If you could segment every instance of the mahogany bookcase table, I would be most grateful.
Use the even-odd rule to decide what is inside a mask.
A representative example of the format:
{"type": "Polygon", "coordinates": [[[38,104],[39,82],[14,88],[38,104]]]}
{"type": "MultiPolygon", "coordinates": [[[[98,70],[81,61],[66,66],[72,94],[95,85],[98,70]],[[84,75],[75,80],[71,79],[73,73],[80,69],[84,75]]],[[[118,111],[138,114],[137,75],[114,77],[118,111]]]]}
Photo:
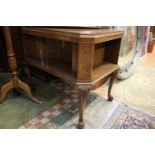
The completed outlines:
{"type": "Polygon", "coordinates": [[[96,89],[102,85],[110,78],[108,93],[108,100],[112,101],[113,98],[111,94],[112,85],[117,74],[118,66],[117,64],[118,60],[120,45],[122,36],[122,32],[117,30],[109,29],[99,29],[65,28],[61,27],[57,28],[39,27],[23,27],[21,31],[22,31],[22,35],[24,54],[25,59],[26,63],[34,67],[36,67],[60,78],[68,82],[76,85],[79,91],[80,97],[79,120],[77,127],[80,128],[84,128],[83,114],[87,96],[90,90],[96,89]]]}

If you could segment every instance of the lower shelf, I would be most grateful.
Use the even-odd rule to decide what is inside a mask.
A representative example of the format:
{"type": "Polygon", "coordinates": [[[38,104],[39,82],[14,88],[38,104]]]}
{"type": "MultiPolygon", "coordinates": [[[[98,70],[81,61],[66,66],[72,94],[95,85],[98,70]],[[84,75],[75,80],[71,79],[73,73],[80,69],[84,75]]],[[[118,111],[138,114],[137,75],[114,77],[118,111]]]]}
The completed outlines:
{"type": "Polygon", "coordinates": [[[93,83],[94,82],[95,82],[107,76],[113,72],[118,69],[118,65],[110,63],[104,63],[104,64],[94,69],[93,68],[92,75],[92,79],[91,77],[93,83]]]}
{"type": "MultiPolygon", "coordinates": [[[[64,62],[56,61],[51,60],[49,64],[48,62],[48,65],[37,63],[39,62],[34,61],[29,59],[30,60],[26,60],[27,63],[42,70],[47,72],[60,78],[66,81],[71,83],[76,84],[80,83],[76,77],[76,73],[72,72],[72,69],[71,64],[69,64],[64,62]]],[[[86,82],[84,83],[90,84],[94,84],[99,82],[102,83],[103,79],[107,77],[113,72],[118,69],[118,65],[110,63],[104,63],[104,64],[99,66],[92,70],[92,74],[91,81],[86,82]]]]}

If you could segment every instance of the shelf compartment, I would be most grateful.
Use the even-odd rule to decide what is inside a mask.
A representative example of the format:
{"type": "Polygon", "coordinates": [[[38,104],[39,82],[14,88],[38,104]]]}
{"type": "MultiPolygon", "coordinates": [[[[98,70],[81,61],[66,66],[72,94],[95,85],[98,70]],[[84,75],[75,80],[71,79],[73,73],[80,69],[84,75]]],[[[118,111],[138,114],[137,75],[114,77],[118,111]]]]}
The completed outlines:
{"type": "Polygon", "coordinates": [[[47,72],[56,76],[64,80],[69,81],[75,83],[76,83],[76,77],[74,73],[73,74],[71,67],[70,68],[70,64],[67,63],[62,61],[61,62],[56,60],[51,60],[50,63],[46,64],[40,64],[40,63],[30,59],[26,59],[26,62],[31,65],[36,67],[47,72]]]}
{"type": "Polygon", "coordinates": [[[105,63],[101,65],[100,66],[95,68],[96,69],[93,69],[91,78],[92,82],[95,82],[101,79],[102,79],[113,72],[114,71],[118,69],[118,65],[110,63],[105,63]]]}

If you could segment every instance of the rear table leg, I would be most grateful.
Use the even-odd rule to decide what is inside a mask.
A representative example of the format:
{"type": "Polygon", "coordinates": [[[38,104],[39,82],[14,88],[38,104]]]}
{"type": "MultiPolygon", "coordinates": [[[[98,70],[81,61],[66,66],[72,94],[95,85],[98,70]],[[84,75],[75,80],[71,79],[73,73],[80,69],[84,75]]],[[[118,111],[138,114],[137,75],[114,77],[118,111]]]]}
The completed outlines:
{"type": "Polygon", "coordinates": [[[112,95],[111,94],[112,87],[114,82],[117,75],[117,71],[116,71],[112,73],[111,76],[108,90],[108,101],[112,101],[114,99],[112,95]]]}

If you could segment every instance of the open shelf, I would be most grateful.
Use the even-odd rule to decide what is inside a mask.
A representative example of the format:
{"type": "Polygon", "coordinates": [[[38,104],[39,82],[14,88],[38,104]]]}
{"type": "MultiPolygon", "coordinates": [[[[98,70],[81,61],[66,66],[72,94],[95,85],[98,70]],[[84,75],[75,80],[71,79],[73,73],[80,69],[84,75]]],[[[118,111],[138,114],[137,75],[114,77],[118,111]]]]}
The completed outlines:
{"type": "Polygon", "coordinates": [[[29,63],[31,65],[41,69],[60,78],[64,80],[69,81],[75,83],[76,81],[76,77],[74,73],[73,73],[71,69],[70,64],[67,63],[62,61],[61,62],[57,60],[53,60],[55,59],[51,60],[48,64],[40,64],[40,63],[30,59],[29,59],[25,61],[27,61],[27,63],[29,63]]]}
{"type": "Polygon", "coordinates": [[[92,73],[92,77],[91,78],[92,82],[95,82],[105,77],[110,74],[118,68],[118,65],[110,63],[105,63],[101,65],[100,66],[95,68],[96,69],[93,69],[92,73]]]}
{"type": "MultiPolygon", "coordinates": [[[[29,59],[29,60],[26,61],[33,66],[37,67],[41,69],[58,77],[64,80],[69,81],[73,83],[78,83],[78,81],[75,74],[71,69],[70,65],[69,64],[65,62],[61,62],[56,60],[51,60],[49,64],[44,64],[44,65],[29,59]]],[[[110,63],[104,63],[104,64],[99,66],[92,70],[92,74],[90,83],[93,83],[98,81],[102,79],[113,72],[114,71],[118,68],[118,65],[110,63]]]]}

